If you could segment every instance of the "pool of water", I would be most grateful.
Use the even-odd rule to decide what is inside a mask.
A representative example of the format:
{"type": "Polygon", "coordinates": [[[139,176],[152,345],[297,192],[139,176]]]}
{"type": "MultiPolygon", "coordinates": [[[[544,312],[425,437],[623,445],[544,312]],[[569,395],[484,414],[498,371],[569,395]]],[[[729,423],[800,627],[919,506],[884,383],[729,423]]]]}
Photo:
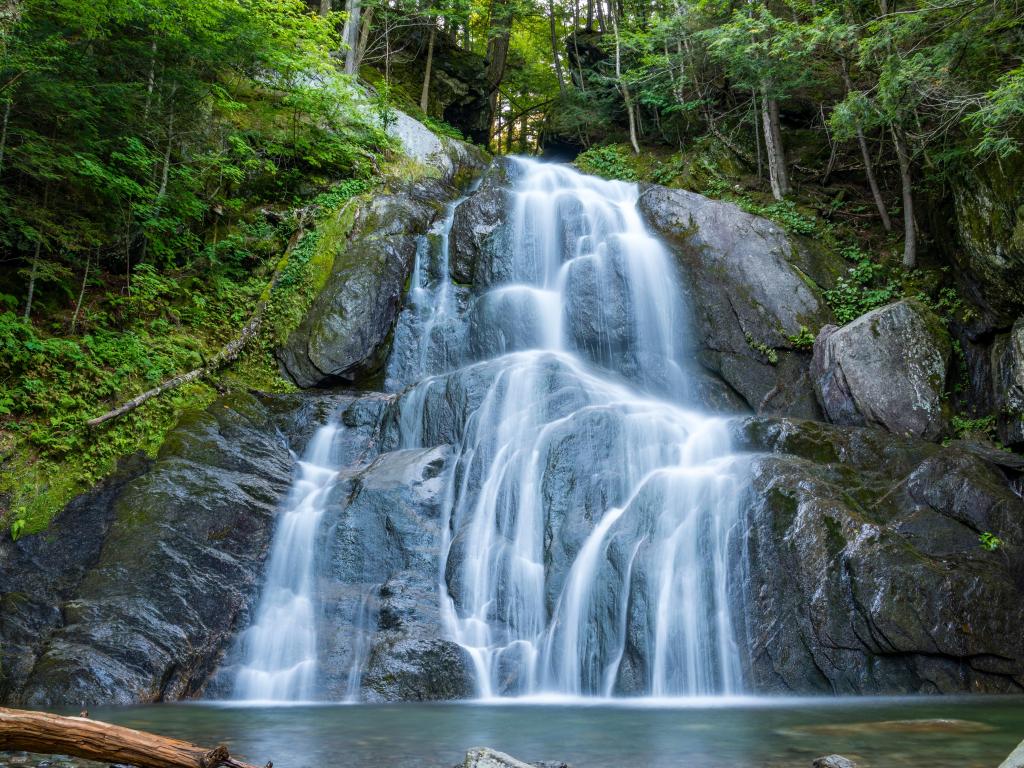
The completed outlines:
{"type": "Polygon", "coordinates": [[[173,705],[94,709],[92,717],[186,739],[207,746],[225,742],[233,753],[260,765],[271,759],[276,768],[449,768],[461,762],[467,748],[490,746],[527,761],[564,761],[577,768],[809,768],[814,757],[837,752],[857,760],[861,768],[995,768],[1024,737],[1024,697],[974,698],[713,700],[678,702],[577,703],[553,702],[269,706],[173,705]]]}

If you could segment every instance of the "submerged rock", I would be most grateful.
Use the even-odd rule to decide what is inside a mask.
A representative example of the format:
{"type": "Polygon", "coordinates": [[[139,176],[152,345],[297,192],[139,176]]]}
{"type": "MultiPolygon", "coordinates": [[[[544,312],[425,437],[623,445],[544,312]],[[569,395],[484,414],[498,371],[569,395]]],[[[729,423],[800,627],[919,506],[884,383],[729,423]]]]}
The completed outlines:
{"type": "Polygon", "coordinates": [[[828,419],[834,423],[849,426],[880,426],[894,433],[934,439],[942,434],[946,422],[943,404],[946,378],[952,352],[951,342],[939,318],[920,303],[904,300],[873,310],[841,328],[824,326],[815,341],[812,372],[819,401],[828,419]]]}
{"type": "Polygon", "coordinates": [[[814,759],[812,764],[812,768],[857,768],[857,764],[848,758],[837,754],[833,754],[814,759]]]}
{"type": "Polygon", "coordinates": [[[829,286],[843,268],[840,258],[789,236],[774,222],[747,213],[730,203],[714,200],[686,191],[645,184],[638,205],[650,227],[669,243],[683,272],[683,281],[697,324],[702,362],[726,381],[754,411],[814,418],[821,416],[808,372],[809,355],[793,340],[807,329],[817,329],[832,318],[822,297],[820,285],[829,286]]]}
{"type": "Polygon", "coordinates": [[[957,445],[945,447],[869,429],[846,428],[796,420],[751,418],[736,424],[738,446],[773,454],[753,457],[747,507],[749,533],[736,557],[746,563],[737,576],[737,599],[744,608],[749,657],[748,685],[760,691],[847,693],[948,693],[960,691],[1003,693],[1024,691],[1024,549],[1024,503],[1008,486],[1005,471],[957,445]],[[993,531],[1005,544],[992,553],[979,546],[979,534],[993,531]]]}

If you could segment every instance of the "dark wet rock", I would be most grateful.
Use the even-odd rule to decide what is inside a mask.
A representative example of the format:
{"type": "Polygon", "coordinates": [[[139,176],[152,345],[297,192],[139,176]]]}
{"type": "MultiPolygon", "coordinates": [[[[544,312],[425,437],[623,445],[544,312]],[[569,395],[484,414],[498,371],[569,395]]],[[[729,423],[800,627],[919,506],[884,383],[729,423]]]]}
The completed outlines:
{"type": "Polygon", "coordinates": [[[748,678],[753,688],[763,691],[849,693],[985,692],[1002,693],[1024,691],[1024,563],[1024,502],[1009,489],[1003,469],[958,445],[944,447],[871,429],[845,428],[798,420],[751,418],[737,423],[737,443],[744,449],[772,452],[751,457],[751,486],[747,503],[749,534],[744,542],[746,582],[737,579],[737,596],[745,606],[745,635],[750,651],[748,678]],[[998,551],[988,552],[979,545],[979,534],[991,531],[1005,542],[998,551]]]}
{"type": "Polygon", "coordinates": [[[439,585],[441,537],[440,504],[448,474],[449,448],[444,447],[393,451],[381,455],[364,468],[349,470],[331,492],[322,544],[324,571],[320,587],[325,623],[332,631],[323,640],[321,672],[322,694],[337,701],[352,696],[371,701],[451,699],[472,696],[471,660],[459,646],[443,638],[439,585]]]}
{"type": "Polygon", "coordinates": [[[814,759],[812,764],[812,768],[857,768],[857,764],[848,758],[837,754],[833,754],[814,759]]]}
{"type": "Polygon", "coordinates": [[[419,180],[395,193],[377,196],[366,210],[361,211],[353,231],[347,240],[338,243],[331,274],[300,325],[276,353],[290,379],[302,387],[365,383],[380,373],[389,350],[404,291],[414,262],[419,237],[425,234],[447,200],[456,194],[454,189],[435,180],[419,180]]]}
{"type": "Polygon", "coordinates": [[[841,258],[787,235],[777,223],[746,213],[731,203],[713,200],[687,191],[650,185],[643,188],[638,205],[650,227],[667,241],[677,258],[697,325],[702,363],[718,374],[756,411],[815,418],[821,415],[807,370],[810,356],[792,340],[805,328],[815,330],[830,320],[831,314],[822,298],[821,286],[829,286],[844,268],[841,258]]]}
{"type": "Polygon", "coordinates": [[[130,463],[95,490],[73,501],[48,531],[0,548],[0,562],[19,564],[20,574],[8,583],[27,591],[38,588],[39,599],[6,600],[0,625],[6,658],[9,647],[16,657],[3,693],[8,702],[40,707],[108,703],[129,703],[186,698],[199,693],[247,616],[255,598],[262,565],[268,549],[278,502],[290,483],[293,461],[288,434],[299,440],[345,400],[337,397],[306,398],[236,394],[221,398],[206,411],[189,415],[170,433],[154,462],[130,463]],[[27,649],[24,631],[34,632],[34,645],[27,649]]]}
{"type": "Polygon", "coordinates": [[[997,419],[997,428],[1000,441],[1009,446],[1017,446],[1024,445],[1024,316],[1020,316],[1008,333],[997,336],[991,351],[993,376],[993,405],[997,419]]]}
{"type": "Polygon", "coordinates": [[[1024,170],[1024,162],[1018,157],[998,162],[990,162],[974,167],[951,187],[955,204],[958,247],[949,248],[947,253],[958,269],[961,284],[965,286],[972,300],[982,311],[984,324],[992,328],[1008,328],[1024,309],[1024,196],[1019,181],[1024,170]]]}
{"type": "Polygon", "coordinates": [[[898,434],[934,439],[941,435],[946,425],[943,399],[952,350],[951,342],[939,318],[918,302],[904,300],[873,310],[841,328],[824,326],[815,341],[812,372],[820,404],[828,419],[834,423],[849,426],[878,426],[898,434]]]}
{"type": "Polygon", "coordinates": [[[510,214],[510,185],[517,172],[516,162],[508,158],[497,158],[483,176],[477,190],[456,209],[450,236],[450,256],[449,267],[452,280],[482,288],[508,280],[511,276],[511,265],[506,257],[508,244],[506,223],[510,214]]]}

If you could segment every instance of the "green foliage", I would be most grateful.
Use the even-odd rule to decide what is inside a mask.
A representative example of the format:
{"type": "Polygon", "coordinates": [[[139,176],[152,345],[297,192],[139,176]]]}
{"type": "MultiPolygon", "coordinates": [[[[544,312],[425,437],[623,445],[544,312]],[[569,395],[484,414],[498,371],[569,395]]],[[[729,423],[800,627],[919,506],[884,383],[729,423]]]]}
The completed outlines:
{"type": "Polygon", "coordinates": [[[799,332],[793,335],[788,335],[787,338],[794,347],[799,350],[808,350],[812,349],[816,336],[807,326],[801,325],[799,332]]]}
{"type": "Polygon", "coordinates": [[[1004,543],[1002,540],[990,532],[984,532],[979,535],[979,540],[981,547],[987,551],[992,552],[996,551],[1002,547],[1004,543]]]}
{"type": "Polygon", "coordinates": [[[951,418],[951,425],[955,436],[959,439],[981,438],[987,440],[995,441],[996,429],[996,419],[992,414],[976,418],[972,418],[958,413],[951,418]]]}
{"type": "Polygon", "coordinates": [[[593,147],[579,154],[574,163],[582,172],[599,176],[609,179],[627,181],[637,181],[637,173],[630,164],[628,150],[618,145],[593,147]]]}
{"type": "Polygon", "coordinates": [[[771,365],[776,365],[779,359],[777,351],[765,343],[755,340],[752,335],[748,332],[745,336],[747,342],[750,347],[764,356],[771,365]]]}
{"type": "Polygon", "coordinates": [[[856,260],[856,264],[848,269],[847,276],[838,278],[834,287],[825,291],[824,296],[840,324],[846,324],[867,312],[896,300],[901,294],[899,285],[884,266],[871,261],[868,257],[857,249],[848,249],[844,255],[856,260]]]}

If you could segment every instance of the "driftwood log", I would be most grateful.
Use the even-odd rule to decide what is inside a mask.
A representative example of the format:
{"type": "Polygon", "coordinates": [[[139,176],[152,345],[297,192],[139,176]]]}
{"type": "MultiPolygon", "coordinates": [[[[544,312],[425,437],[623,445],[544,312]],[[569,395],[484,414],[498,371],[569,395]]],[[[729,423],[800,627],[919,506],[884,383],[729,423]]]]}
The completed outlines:
{"type": "MultiPolygon", "coordinates": [[[[187,742],[80,717],[66,717],[43,713],[4,708],[0,708],[0,750],[67,755],[102,762],[132,765],[143,768],[257,768],[231,757],[227,748],[221,745],[211,749],[205,749],[187,742]]],[[[272,763],[267,763],[266,768],[272,768],[272,763]]]]}

